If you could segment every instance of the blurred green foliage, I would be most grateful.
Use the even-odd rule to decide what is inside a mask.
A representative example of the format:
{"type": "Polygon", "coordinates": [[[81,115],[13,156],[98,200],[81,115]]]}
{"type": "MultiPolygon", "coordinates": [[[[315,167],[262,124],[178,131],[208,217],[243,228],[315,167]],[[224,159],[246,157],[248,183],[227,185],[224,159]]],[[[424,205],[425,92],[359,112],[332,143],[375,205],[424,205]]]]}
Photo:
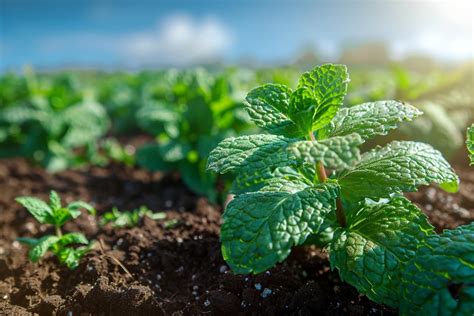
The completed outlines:
{"type": "MultiPolygon", "coordinates": [[[[83,72],[35,73],[29,68],[21,74],[7,73],[0,76],[0,157],[25,157],[41,165],[51,172],[72,168],[94,165],[102,166],[112,162],[141,167],[154,171],[177,172],[192,191],[207,196],[213,201],[219,200],[219,192],[225,192],[231,179],[219,178],[204,171],[209,152],[223,138],[256,132],[241,104],[246,92],[259,85],[268,82],[281,83],[294,88],[302,66],[290,66],[256,69],[233,67],[224,68],[215,66],[210,68],[173,69],[137,72],[83,72]]],[[[424,118],[401,125],[400,134],[392,134],[394,138],[413,139],[430,143],[449,157],[463,147],[466,127],[474,121],[473,82],[473,64],[469,63],[461,67],[447,68],[441,66],[417,67],[395,64],[389,67],[373,66],[349,66],[351,80],[345,106],[350,106],[374,100],[395,99],[409,102],[425,112],[424,118]]],[[[388,139],[377,139],[378,144],[388,139]]]]}

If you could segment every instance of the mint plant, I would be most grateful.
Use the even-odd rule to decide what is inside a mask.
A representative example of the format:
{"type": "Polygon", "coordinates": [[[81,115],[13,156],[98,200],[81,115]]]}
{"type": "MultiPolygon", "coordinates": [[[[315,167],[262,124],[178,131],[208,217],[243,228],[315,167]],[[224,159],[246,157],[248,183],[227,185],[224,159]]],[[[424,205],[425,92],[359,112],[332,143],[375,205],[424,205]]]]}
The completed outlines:
{"type": "Polygon", "coordinates": [[[205,195],[214,203],[218,197],[216,193],[217,175],[206,172],[206,161],[211,150],[225,137],[241,133],[249,126],[248,116],[242,115],[240,106],[241,102],[236,99],[234,90],[238,89],[238,84],[227,84],[231,77],[225,73],[220,76],[216,76],[200,68],[193,70],[176,72],[170,70],[167,77],[169,83],[163,87],[164,82],[160,82],[145,89],[146,101],[137,113],[137,120],[142,129],[156,137],[156,142],[149,143],[139,148],[136,155],[137,165],[153,171],[179,171],[183,181],[194,192],[205,195]]]}
{"type": "Polygon", "coordinates": [[[155,213],[146,207],[142,205],[140,208],[129,211],[121,211],[116,207],[113,208],[112,211],[105,213],[100,221],[101,226],[105,225],[108,223],[112,223],[113,227],[118,228],[129,227],[133,227],[137,226],[142,218],[146,216],[154,220],[161,220],[166,218],[166,213],[160,212],[155,213]]]}
{"type": "Polygon", "coordinates": [[[29,253],[29,257],[32,262],[36,262],[50,250],[58,259],[60,263],[64,264],[71,269],[75,269],[78,265],[80,258],[92,248],[92,245],[82,233],[76,232],[63,234],[61,227],[70,220],[81,216],[81,209],[85,209],[92,214],[95,214],[95,209],[90,205],[81,201],[76,201],[71,203],[64,207],[62,206],[60,197],[55,191],[51,191],[49,205],[45,202],[39,199],[32,197],[19,197],[15,200],[26,208],[31,215],[40,223],[53,225],[55,229],[55,235],[46,235],[39,238],[18,238],[19,241],[31,247],[29,253]],[[71,245],[75,244],[85,245],[76,248],[71,245]]]}
{"type": "Polygon", "coordinates": [[[465,251],[472,249],[472,230],[470,226],[438,236],[424,214],[401,194],[435,182],[448,193],[458,191],[459,179],[441,153],[427,144],[409,141],[396,141],[361,154],[359,147],[368,139],[377,135],[385,135],[403,121],[410,121],[423,113],[409,104],[397,101],[380,101],[365,103],[348,108],[341,108],[350,78],[344,65],[325,64],[301,75],[296,91],[279,84],[267,84],[256,88],[247,95],[245,105],[252,120],[260,127],[270,133],[226,138],[211,152],[207,168],[219,173],[234,172],[236,176],[231,192],[237,195],[227,206],[223,215],[224,222],[221,228],[222,255],[235,273],[260,273],[282,261],[290,254],[292,247],[310,243],[326,246],[329,250],[331,267],[338,270],[342,279],[376,302],[399,308],[406,314],[411,314],[409,301],[419,299],[420,311],[431,307],[434,301],[449,300],[442,293],[452,280],[463,286],[461,298],[451,298],[450,305],[462,309],[474,299],[472,283],[464,283],[460,277],[474,278],[474,258],[465,251]],[[430,284],[430,260],[436,260],[444,279],[430,284]],[[450,251],[436,251],[431,259],[429,251],[435,242],[443,243],[450,251]],[[419,287],[419,291],[411,293],[410,286],[419,287]],[[410,266],[416,278],[411,277],[407,272],[410,266]]]}

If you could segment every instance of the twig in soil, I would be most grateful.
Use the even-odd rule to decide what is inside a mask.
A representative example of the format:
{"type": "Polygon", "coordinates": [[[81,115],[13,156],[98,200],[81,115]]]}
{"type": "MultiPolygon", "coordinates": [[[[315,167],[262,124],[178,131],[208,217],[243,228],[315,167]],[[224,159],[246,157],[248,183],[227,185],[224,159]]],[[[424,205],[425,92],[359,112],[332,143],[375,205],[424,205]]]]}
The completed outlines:
{"type": "Polygon", "coordinates": [[[131,278],[134,279],[133,275],[130,272],[118,259],[111,255],[105,253],[103,240],[98,238],[99,242],[100,249],[103,255],[104,256],[109,258],[122,268],[127,275],[131,278]]]}

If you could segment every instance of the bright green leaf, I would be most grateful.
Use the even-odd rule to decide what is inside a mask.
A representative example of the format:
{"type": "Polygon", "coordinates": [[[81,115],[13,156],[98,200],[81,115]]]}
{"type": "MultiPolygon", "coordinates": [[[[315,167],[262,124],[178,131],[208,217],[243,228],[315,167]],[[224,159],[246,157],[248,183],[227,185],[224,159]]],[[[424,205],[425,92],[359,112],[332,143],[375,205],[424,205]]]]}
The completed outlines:
{"type": "Polygon", "coordinates": [[[338,181],[341,185],[342,195],[347,199],[351,201],[358,201],[368,197],[371,198],[386,197],[395,192],[408,192],[415,191],[419,185],[428,185],[433,182],[441,184],[443,189],[448,189],[455,192],[458,188],[459,179],[441,153],[429,145],[422,143],[407,141],[403,142],[395,141],[382,148],[377,148],[362,155],[361,160],[350,169],[340,174],[338,181]]]}
{"type": "Polygon", "coordinates": [[[315,68],[310,72],[306,72],[301,76],[298,84],[298,88],[306,88],[312,90],[315,96],[317,103],[314,110],[312,129],[317,130],[328,124],[336,114],[339,108],[343,103],[344,98],[346,94],[349,80],[349,76],[345,65],[326,64],[315,68]]]}
{"type": "Polygon", "coordinates": [[[397,128],[397,124],[403,121],[410,121],[423,113],[411,105],[401,102],[395,101],[377,101],[362,104],[347,108],[341,108],[331,122],[329,136],[339,136],[346,135],[356,132],[365,140],[378,135],[386,135],[388,131],[397,128]]]}
{"type": "Polygon", "coordinates": [[[442,234],[429,236],[423,243],[419,244],[414,257],[402,271],[401,286],[401,297],[400,314],[405,315],[425,315],[429,316],[444,315],[471,315],[474,311],[474,223],[451,230],[446,230],[442,234]]]}
{"type": "Polygon", "coordinates": [[[58,243],[61,247],[72,244],[88,244],[89,242],[85,236],[81,233],[68,233],[59,238],[58,243]]]}
{"type": "Polygon", "coordinates": [[[295,123],[290,120],[287,113],[289,108],[290,96],[292,92],[291,89],[283,85],[277,84],[267,84],[254,89],[247,94],[245,105],[251,119],[259,126],[273,134],[282,135],[289,137],[301,135],[301,133],[295,123]]]}
{"type": "Polygon", "coordinates": [[[56,191],[51,191],[50,194],[50,205],[53,210],[61,208],[61,200],[59,196],[56,191]]]}
{"type": "Polygon", "coordinates": [[[207,168],[219,173],[225,173],[240,168],[260,162],[268,158],[274,157],[277,151],[284,149],[291,140],[280,136],[263,134],[254,135],[235,137],[230,137],[224,140],[210,153],[207,168]]]}
{"type": "Polygon", "coordinates": [[[43,201],[39,199],[32,197],[19,197],[15,199],[15,200],[27,209],[32,216],[40,223],[45,224],[43,223],[48,223],[52,224],[52,211],[50,207],[43,201]]]}
{"type": "MultiPolygon", "coordinates": [[[[88,203],[81,201],[75,201],[69,204],[68,204],[67,208],[72,212],[79,211],[80,209],[84,209],[90,213],[90,214],[95,215],[96,212],[94,207],[88,203]]],[[[72,216],[75,218],[78,216],[72,216]]]]}
{"type": "Polygon", "coordinates": [[[417,244],[424,238],[433,233],[433,227],[429,224],[425,215],[409,201],[402,197],[397,197],[389,201],[367,203],[358,210],[349,213],[347,217],[347,227],[337,229],[334,233],[334,237],[330,245],[330,261],[332,269],[337,268],[342,279],[355,287],[361,292],[376,302],[385,304],[397,308],[399,300],[397,293],[399,282],[400,274],[404,267],[404,263],[415,255],[417,244]]]}
{"type": "Polygon", "coordinates": [[[352,135],[331,138],[317,141],[299,141],[289,145],[289,149],[293,154],[297,160],[306,163],[314,164],[320,161],[329,169],[338,170],[345,169],[351,167],[356,161],[360,159],[360,154],[357,146],[361,145],[363,142],[361,138],[358,134],[350,134],[352,135]]]}
{"type": "Polygon", "coordinates": [[[37,243],[34,247],[30,249],[29,253],[29,257],[31,261],[36,262],[54,245],[58,242],[59,238],[56,236],[46,236],[41,238],[40,238],[37,243]]]}
{"type": "Polygon", "coordinates": [[[312,131],[313,118],[317,102],[315,98],[314,94],[312,90],[306,87],[303,87],[298,89],[291,94],[288,112],[288,115],[291,119],[298,127],[303,135],[305,135],[312,131]]]}
{"type": "Polygon", "coordinates": [[[305,241],[308,235],[317,231],[324,218],[334,207],[334,200],[338,192],[337,186],[330,184],[326,184],[313,188],[309,188],[293,194],[286,192],[257,192],[240,195],[230,202],[224,214],[224,223],[221,230],[222,252],[225,259],[235,273],[258,273],[270,268],[285,259],[289,255],[292,246],[299,245],[305,241]]]}

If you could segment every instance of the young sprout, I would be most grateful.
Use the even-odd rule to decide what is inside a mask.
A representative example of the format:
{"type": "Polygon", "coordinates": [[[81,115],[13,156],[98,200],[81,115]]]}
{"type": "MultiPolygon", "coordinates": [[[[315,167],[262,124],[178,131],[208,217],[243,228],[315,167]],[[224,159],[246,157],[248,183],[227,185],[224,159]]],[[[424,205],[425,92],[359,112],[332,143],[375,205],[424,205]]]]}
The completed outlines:
{"type": "Polygon", "coordinates": [[[31,248],[29,252],[29,257],[31,261],[36,262],[45,255],[47,251],[51,251],[58,259],[60,263],[67,265],[68,268],[75,269],[78,265],[79,261],[84,254],[91,250],[93,246],[82,233],[75,232],[64,234],[61,228],[65,223],[80,216],[82,208],[95,216],[95,209],[87,203],[80,201],[73,202],[64,207],[62,206],[60,197],[55,191],[51,191],[49,204],[39,199],[32,197],[19,197],[15,200],[26,208],[31,215],[40,223],[53,225],[55,229],[55,235],[46,235],[39,238],[18,238],[19,241],[27,245],[31,248]],[[79,247],[73,247],[74,244],[84,245],[79,247]]]}
{"type": "Polygon", "coordinates": [[[117,228],[128,227],[134,227],[138,225],[140,220],[145,216],[151,219],[156,220],[161,220],[166,218],[166,213],[160,212],[155,213],[146,207],[142,205],[139,209],[135,209],[131,211],[120,211],[117,207],[113,207],[112,211],[105,213],[100,221],[100,225],[103,226],[108,223],[112,223],[113,227],[117,228]]]}

